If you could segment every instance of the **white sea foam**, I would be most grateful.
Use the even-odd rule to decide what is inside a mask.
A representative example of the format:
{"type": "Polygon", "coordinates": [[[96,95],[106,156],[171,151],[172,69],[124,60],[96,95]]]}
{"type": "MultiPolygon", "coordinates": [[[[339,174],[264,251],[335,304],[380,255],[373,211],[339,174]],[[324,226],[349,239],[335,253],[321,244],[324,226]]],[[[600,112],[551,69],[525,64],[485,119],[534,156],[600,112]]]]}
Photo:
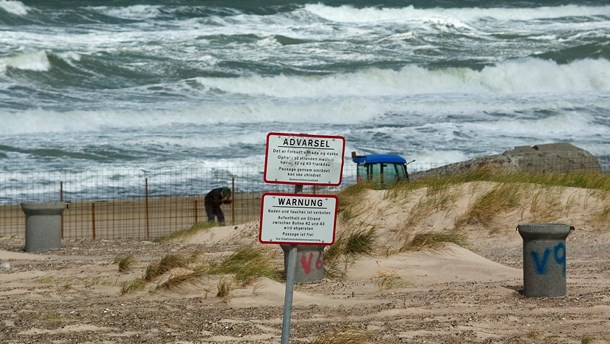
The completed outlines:
{"type": "Polygon", "coordinates": [[[16,15],[23,16],[28,14],[29,7],[25,6],[22,2],[18,1],[6,0],[0,0],[0,10],[3,10],[9,13],[15,14],[16,15]]]}
{"type": "Polygon", "coordinates": [[[524,8],[441,8],[421,9],[410,6],[399,8],[356,8],[349,6],[332,7],[318,3],[305,5],[306,10],[326,20],[341,22],[371,23],[376,22],[382,23],[427,20],[434,18],[452,18],[457,21],[466,22],[488,18],[502,21],[515,20],[524,21],[538,19],[546,19],[583,16],[610,16],[610,6],[585,6],[571,5],[548,7],[524,8]]]}
{"type": "Polygon", "coordinates": [[[16,69],[36,71],[48,71],[51,66],[45,51],[35,51],[33,52],[29,52],[7,57],[0,57],[0,73],[5,73],[7,68],[11,67],[16,69]]]}
{"type": "Polygon", "coordinates": [[[159,15],[161,6],[147,5],[131,5],[133,6],[117,7],[96,7],[95,9],[104,14],[115,17],[123,19],[144,19],[153,18],[159,15]]]}

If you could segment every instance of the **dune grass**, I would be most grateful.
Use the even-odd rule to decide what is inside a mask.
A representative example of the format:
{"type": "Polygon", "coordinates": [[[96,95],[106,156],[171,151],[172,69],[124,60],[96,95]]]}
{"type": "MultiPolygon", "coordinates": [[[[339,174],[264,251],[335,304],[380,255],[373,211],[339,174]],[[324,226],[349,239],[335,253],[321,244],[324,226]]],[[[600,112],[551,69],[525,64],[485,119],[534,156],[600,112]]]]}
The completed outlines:
{"type": "Polygon", "coordinates": [[[376,242],[376,228],[370,227],[371,228],[359,229],[349,232],[344,232],[337,236],[334,244],[328,247],[324,253],[324,267],[327,274],[332,277],[343,277],[349,267],[355,260],[358,255],[368,255],[373,253],[376,242]]]}
{"type": "Polygon", "coordinates": [[[114,261],[115,264],[118,264],[118,271],[122,273],[125,273],[131,270],[133,265],[136,261],[134,256],[130,254],[129,255],[121,256],[116,257],[114,261]]]}
{"type": "Polygon", "coordinates": [[[526,185],[521,183],[500,183],[483,195],[475,200],[466,213],[458,219],[456,225],[460,227],[466,224],[480,224],[485,225],[489,224],[494,217],[500,213],[516,209],[520,206],[526,185]]]}
{"type": "MultiPolygon", "coordinates": [[[[252,283],[260,277],[266,277],[276,280],[281,280],[280,270],[274,265],[271,257],[261,247],[249,246],[242,246],[229,256],[221,261],[201,261],[201,251],[194,251],[182,254],[174,253],[168,254],[159,260],[149,263],[142,277],[124,283],[122,289],[123,294],[143,289],[147,283],[153,282],[162,275],[169,273],[170,275],[166,280],[158,284],[156,289],[169,290],[175,290],[186,283],[197,284],[203,276],[214,275],[233,275],[232,280],[242,286],[252,283]],[[171,276],[173,270],[180,268],[185,269],[171,276]]],[[[233,283],[223,276],[218,285],[220,297],[225,298],[231,289],[233,283]]]]}
{"type": "Polygon", "coordinates": [[[149,282],[162,275],[170,271],[175,268],[188,268],[190,263],[193,262],[195,255],[169,254],[158,261],[151,263],[147,268],[144,274],[143,279],[149,282]]]}
{"type": "Polygon", "coordinates": [[[143,290],[148,282],[141,278],[138,278],[133,280],[123,283],[121,290],[121,295],[125,295],[125,294],[141,290],[143,290]]]}
{"type": "Polygon", "coordinates": [[[410,242],[408,242],[403,246],[402,251],[417,251],[427,249],[433,249],[441,247],[445,243],[453,243],[459,246],[466,247],[466,239],[464,234],[456,230],[453,230],[448,232],[432,232],[416,234],[410,242]]]}
{"type": "Polygon", "coordinates": [[[251,283],[260,277],[266,277],[275,280],[281,280],[281,274],[273,263],[271,257],[264,251],[262,247],[246,246],[242,246],[224,260],[218,263],[212,263],[209,267],[208,273],[213,274],[234,274],[234,280],[239,284],[243,286],[251,283]]]}
{"type": "MultiPolygon", "coordinates": [[[[525,213],[533,221],[552,221],[559,216],[567,216],[576,203],[582,204],[587,201],[563,193],[566,187],[588,189],[588,195],[597,194],[600,199],[610,199],[610,175],[595,173],[551,173],[501,172],[488,168],[481,168],[467,173],[420,177],[410,182],[396,184],[387,189],[384,195],[384,199],[403,204],[409,212],[402,228],[398,229],[399,240],[406,240],[401,250],[417,250],[437,246],[443,242],[452,242],[461,246],[466,245],[465,236],[456,229],[471,225],[489,226],[499,215],[519,210],[523,217],[525,213]],[[413,230],[432,215],[444,210],[450,211],[457,201],[465,192],[471,192],[471,203],[461,216],[457,218],[450,232],[412,234],[413,230]],[[457,186],[470,182],[492,182],[490,191],[479,187],[487,188],[490,184],[475,183],[476,188],[469,191],[457,186]]],[[[340,201],[344,203],[339,209],[342,220],[349,219],[349,225],[363,228],[369,226],[362,221],[368,216],[373,217],[378,215],[366,213],[370,207],[362,198],[366,190],[378,188],[374,185],[362,183],[350,187],[339,193],[340,201]]],[[[601,223],[610,219],[610,200],[596,216],[601,223]]],[[[327,251],[330,257],[339,256],[332,247],[327,251]]],[[[583,195],[574,191],[574,195],[583,195]]]]}
{"type": "Polygon", "coordinates": [[[352,328],[348,328],[346,329],[340,329],[322,334],[309,343],[314,344],[355,344],[378,343],[383,344],[387,342],[375,337],[377,333],[360,329],[352,328]]]}
{"type": "Polygon", "coordinates": [[[367,190],[371,189],[373,185],[367,182],[363,182],[349,186],[341,191],[338,196],[340,199],[338,203],[338,211],[339,215],[343,221],[347,222],[357,217],[367,210],[362,201],[363,197],[367,190]]]}
{"type": "Polygon", "coordinates": [[[458,184],[475,181],[487,181],[501,183],[534,184],[545,186],[575,187],[580,188],[610,191],[610,174],[594,173],[545,173],[523,172],[503,172],[488,168],[481,168],[465,173],[437,176],[431,176],[423,177],[411,183],[402,183],[397,186],[401,188],[416,189],[425,186],[458,184]]]}
{"type": "Polygon", "coordinates": [[[407,281],[406,281],[400,276],[396,274],[391,271],[380,271],[374,279],[376,285],[378,289],[383,290],[387,290],[391,289],[398,288],[408,285],[407,281]]]}
{"type": "Polygon", "coordinates": [[[216,296],[225,300],[226,300],[230,297],[230,293],[232,289],[232,285],[231,280],[225,278],[221,278],[218,283],[217,286],[217,292],[216,296]]]}
{"type": "Polygon", "coordinates": [[[199,232],[210,229],[214,226],[214,223],[202,222],[193,224],[190,228],[172,232],[171,234],[161,237],[155,239],[154,242],[161,243],[169,242],[175,240],[183,239],[188,238],[194,235],[199,232]]]}

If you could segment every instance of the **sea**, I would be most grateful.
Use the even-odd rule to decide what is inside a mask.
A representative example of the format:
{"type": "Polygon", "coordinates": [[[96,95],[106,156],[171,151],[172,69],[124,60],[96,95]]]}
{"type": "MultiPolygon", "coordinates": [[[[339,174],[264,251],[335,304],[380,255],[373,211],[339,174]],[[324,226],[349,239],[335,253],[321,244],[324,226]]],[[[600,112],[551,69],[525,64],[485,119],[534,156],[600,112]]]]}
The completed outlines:
{"type": "Polygon", "coordinates": [[[268,132],[340,136],[345,138],[345,165],[350,165],[350,152],[399,154],[422,169],[502,152],[520,146],[559,142],[571,143],[599,157],[606,172],[610,158],[610,1],[548,0],[541,1],[477,0],[321,0],[225,0],[221,1],[189,0],[58,0],[32,1],[0,0],[0,185],[9,179],[31,183],[35,176],[50,172],[91,173],[130,169],[172,174],[191,168],[214,169],[263,168],[268,132]]]}

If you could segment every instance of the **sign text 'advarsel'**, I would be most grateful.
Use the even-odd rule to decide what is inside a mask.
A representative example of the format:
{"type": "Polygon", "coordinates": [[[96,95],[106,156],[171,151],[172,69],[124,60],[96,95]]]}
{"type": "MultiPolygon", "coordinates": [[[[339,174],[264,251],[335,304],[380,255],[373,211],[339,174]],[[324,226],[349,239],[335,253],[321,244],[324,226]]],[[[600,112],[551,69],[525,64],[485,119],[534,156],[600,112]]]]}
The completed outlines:
{"type": "Polygon", "coordinates": [[[329,142],[325,139],[311,138],[296,138],[292,137],[290,138],[284,138],[282,146],[287,147],[295,147],[316,148],[330,148],[329,142]]]}

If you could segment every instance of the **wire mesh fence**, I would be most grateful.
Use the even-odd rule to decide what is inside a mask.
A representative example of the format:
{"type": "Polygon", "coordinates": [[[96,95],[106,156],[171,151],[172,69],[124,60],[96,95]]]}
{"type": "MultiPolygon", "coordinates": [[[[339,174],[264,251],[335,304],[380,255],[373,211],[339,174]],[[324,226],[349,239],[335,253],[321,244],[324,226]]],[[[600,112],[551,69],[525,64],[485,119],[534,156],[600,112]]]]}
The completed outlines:
{"type": "MultiPolygon", "coordinates": [[[[61,231],[63,239],[118,239],[125,238],[149,240],[165,236],[208,220],[204,208],[204,195],[215,187],[226,186],[233,190],[233,203],[222,206],[227,224],[232,225],[258,220],[260,216],[261,195],[265,192],[275,192],[294,193],[294,186],[282,184],[268,184],[263,181],[263,168],[248,167],[236,169],[209,169],[195,168],[179,170],[148,171],[138,170],[85,171],[77,173],[50,172],[0,173],[0,236],[25,236],[26,220],[20,204],[30,202],[65,202],[66,206],[61,217],[61,231]]],[[[345,163],[343,171],[342,184],[337,187],[305,187],[303,193],[334,194],[346,187],[356,183],[356,165],[345,163]]],[[[432,171],[442,164],[424,164],[410,163],[409,172],[415,175],[419,172],[432,171]]],[[[609,159],[600,161],[603,172],[608,173],[609,159]]]]}
{"type": "MultiPolygon", "coordinates": [[[[208,220],[204,208],[204,196],[210,189],[223,186],[233,190],[233,203],[222,206],[227,224],[237,224],[259,219],[261,198],[264,192],[275,192],[294,193],[294,185],[264,184],[262,168],[218,169],[192,169],[185,170],[170,170],[150,172],[138,170],[86,171],[79,173],[45,172],[27,173],[0,173],[0,236],[24,236],[26,219],[21,207],[21,203],[65,202],[66,206],[61,216],[62,238],[71,239],[110,239],[131,238],[148,240],[164,236],[208,220]]],[[[306,187],[305,193],[336,193],[342,187],[306,187]]],[[[345,167],[345,175],[350,176],[355,172],[349,167],[345,167]]]]}

